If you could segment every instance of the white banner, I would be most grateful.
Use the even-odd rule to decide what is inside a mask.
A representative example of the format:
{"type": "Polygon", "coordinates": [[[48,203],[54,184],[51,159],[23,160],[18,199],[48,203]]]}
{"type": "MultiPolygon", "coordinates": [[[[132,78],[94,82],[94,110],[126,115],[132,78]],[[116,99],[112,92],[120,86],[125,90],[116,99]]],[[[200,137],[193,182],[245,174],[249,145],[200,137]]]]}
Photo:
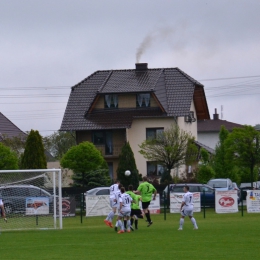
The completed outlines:
{"type": "MultiPolygon", "coordinates": [[[[151,200],[149,207],[149,210],[151,214],[160,214],[160,195],[158,194],[157,193],[156,198],[155,200],[151,200]]],[[[142,204],[141,201],[139,205],[142,210],[142,204]]]]}
{"type": "MultiPolygon", "coordinates": [[[[110,196],[108,195],[102,195],[98,196],[94,195],[95,196],[85,196],[86,206],[86,216],[106,216],[111,212],[110,201],[110,196]]],[[[160,214],[160,197],[158,193],[156,196],[156,200],[152,200],[149,206],[149,210],[151,214],[160,214]]],[[[142,205],[140,201],[140,207],[142,210],[142,205]]]]}
{"type": "Polygon", "coordinates": [[[94,195],[95,196],[85,196],[86,206],[86,216],[104,216],[108,215],[111,211],[110,202],[110,196],[108,195],[102,195],[98,196],[94,195]]]}
{"type": "Polygon", "coordinates": [[[230,190],[228,191],[215,191],[215,209],[216,213],[233,213],[238,212],[238,200],[237,191],[235,190],[230,190]]]}
{"type": "Polygon", "coordinates": [[[49,198],[47,197],[27,197],[26,200],[26,215],[48,215],[49,213],[49,198]]]}
{"type": "Polygon", "coordinates": [[[260,190],[249,190],[248,192],[247,190],[247,195],[246,199],[247,205],[247,212],[250,213],[260,213],[260,190]]]}
{"type": "MultiPolygon", "coordinates": [[[[180,209],[182,201],[183,195],[186,193],[170,193],[170,213],[180,213],[180,209]]],[[[201,210],[201,203],[200,192],[194,192],[193,195],[194,208],[193,212],[200,212],[201,210]]]]}

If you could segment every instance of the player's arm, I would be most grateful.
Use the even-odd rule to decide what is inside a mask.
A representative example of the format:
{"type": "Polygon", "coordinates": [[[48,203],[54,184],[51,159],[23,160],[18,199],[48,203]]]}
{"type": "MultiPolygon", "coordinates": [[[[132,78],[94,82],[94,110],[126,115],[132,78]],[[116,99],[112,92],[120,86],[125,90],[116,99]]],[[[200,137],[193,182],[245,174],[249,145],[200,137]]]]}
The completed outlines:
{"type": "Polygon", "coordinates": [[[181,204],[180,210],[180,212],[185,204],[185,202],[183,200],[181,204]]]}
{"type": "Polygon", "coordinates": [[[140,195],[141,195],[142,188],[141,184],[140,184],[137,189],[138,190],[134,191],[135,194],[140,195]]]}
{"type": "Polygon", "coordinates": [[[153,198],[154,201],[156,199],[157,191],[154,187],[153,198]]]}

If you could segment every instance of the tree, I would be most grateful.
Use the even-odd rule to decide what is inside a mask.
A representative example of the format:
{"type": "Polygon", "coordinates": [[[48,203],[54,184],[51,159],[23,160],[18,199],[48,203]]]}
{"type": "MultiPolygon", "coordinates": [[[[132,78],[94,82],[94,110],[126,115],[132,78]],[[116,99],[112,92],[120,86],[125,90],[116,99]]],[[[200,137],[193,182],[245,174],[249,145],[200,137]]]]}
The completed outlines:
{"type": "Polygon", "coordinates": [[[135,189],[138,187],[139,183],[139,173],[137,169],[135,160],[133,152],[129,143],[128,141],[122,148],[121,152],[119,156],[119,161],[117,171],[117,177],[125,188],[128,189],[129,184],[132,184],[135,189]],[[125,176],[125,171],[128,170],[132,173],[131,174],[130,176],[125,176]]]}
{"type": "Polygon", "coordinates": [[[5,135],[3,135],[3,138],[2,143],[16,153],[18,157],[20,157],[24,150],[26,141],[26,137],[21,135],[12,137],[9,137],[5,135]]]}
{"type": "Polygon", "coordinates": [[[253,186],[253,182],[257,180],[254,176],[254,171],[256,166],[260,165],[260,133],[251,126],[246,126],[242,128],[234,128],[230,134],[225,142],[227,149],[227,155],[229,160],[232,161],[239,166],[247,169],[250,173],[250,178],[252,188],[253,186]]]}
{"type": "Polygon", "coordinates": [[[36,130],[31,130],[26,140],[24,153],[22,154],[21,159],[21,169],[46,169],[47,167],[46,157],[44,151],[43,143],[42,138],[38,131],[36,130]]]}
{"type": "Polygon", "coordinates": [[[227,151],[228,147],[225,143],[230,133],[229,132],[225,127],[226,126],[221,126],[221,128],[219,134],[219,141],[215,149],[215,155],[213,156],[212,165],[215,175],[216,178],[229,178],[235,182],[239,182],[239,177],[237,173],[237,168],[234,164],[233,160],[229,160],[227,156],[227,151]]]}
{"type": "Polygon", "coordinates": [[[188,133],[178,127],[178,125],[173,124],[172,126],[156,136],[155,138],[145,140],[139,147],[142,149],[139,151],[148,161],[154,161],[166,168],[166,172],[163,174],[162,179],[167,183],[172,180],[170,173],[171,173],[171,170],[178,166],[186,164],[185,163],[187,152],[188,145],[191,139],[193,139],[190,133],[188,133]]]}
{"type": "Polygon", "coordinates": [[[210,165],[210,157],[208,152],[203,148],[202,148],[200,152],[201,158],[201,163],[198,167],[197,173],[196,174],[196,178],[199,183],[206,183],[212,178],[214,178],[215,174],[215,173],[211,166],[210,165]]]}
{"type": "Polygon", "coordinates": [[[14,170],[18,169],[18,158],[16,154],[8,147],[7,147],[0,142],[0,170],[14,170]]]}
{"type": "Polygon", "coordinates": [[[66,154],[62,157],[61,162],[61,166],[64,168],[68,168],[74,171],[74,175],[73,173],[74,186],[79,186],[83,187],[90,186],[108,186],[110,183],[110,178],[108,172],[108,166],[101,154],[92,143],[88,142],[83,142],[76,146],[71,147],[66,154]]]}
{"type": "Polygon", "coordinates": [[[45,149],[49,151],[55,158],[55,159],[60,160],[62,157],[71,147],[76,145],[76,140],[74,135],[70,132],[54,132],[54,133],[48,136],[43,138],[44,145],[45,149]]]}

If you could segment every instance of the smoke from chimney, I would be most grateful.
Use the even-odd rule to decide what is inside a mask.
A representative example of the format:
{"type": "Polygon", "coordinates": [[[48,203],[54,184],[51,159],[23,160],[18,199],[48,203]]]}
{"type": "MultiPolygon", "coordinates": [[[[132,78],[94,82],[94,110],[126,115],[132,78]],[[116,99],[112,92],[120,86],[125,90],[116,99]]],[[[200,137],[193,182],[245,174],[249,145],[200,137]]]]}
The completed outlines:
{"type": "Polygon", "coordinates": [[[145,37],[138,48],[136,54],[136,63],[139,63],[142,55],[143,55],[145,51],[151,47],[157,40],[163,41],[167,39],[170,36],[174,34],[175,30],[171,28],[162,28],[152,32],[145,36],[145,37]]]}

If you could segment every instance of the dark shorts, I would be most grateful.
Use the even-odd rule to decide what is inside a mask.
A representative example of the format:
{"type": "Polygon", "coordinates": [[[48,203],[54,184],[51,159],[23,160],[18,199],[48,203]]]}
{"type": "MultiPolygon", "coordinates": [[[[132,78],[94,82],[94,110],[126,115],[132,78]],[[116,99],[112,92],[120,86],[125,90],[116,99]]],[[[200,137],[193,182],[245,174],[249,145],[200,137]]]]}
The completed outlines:
{"type": "Polygon", "coordinates": [[[142,209],[148,209],[149,205],[150,205],[150,201],[148,202],[142,202],[142,209]]]}
{"type": "Polygon", "coordinates": [[[137,216],[142,215],[142,211],[139,209],[131,209],[131,216],[136,215],[137,216]]]}

